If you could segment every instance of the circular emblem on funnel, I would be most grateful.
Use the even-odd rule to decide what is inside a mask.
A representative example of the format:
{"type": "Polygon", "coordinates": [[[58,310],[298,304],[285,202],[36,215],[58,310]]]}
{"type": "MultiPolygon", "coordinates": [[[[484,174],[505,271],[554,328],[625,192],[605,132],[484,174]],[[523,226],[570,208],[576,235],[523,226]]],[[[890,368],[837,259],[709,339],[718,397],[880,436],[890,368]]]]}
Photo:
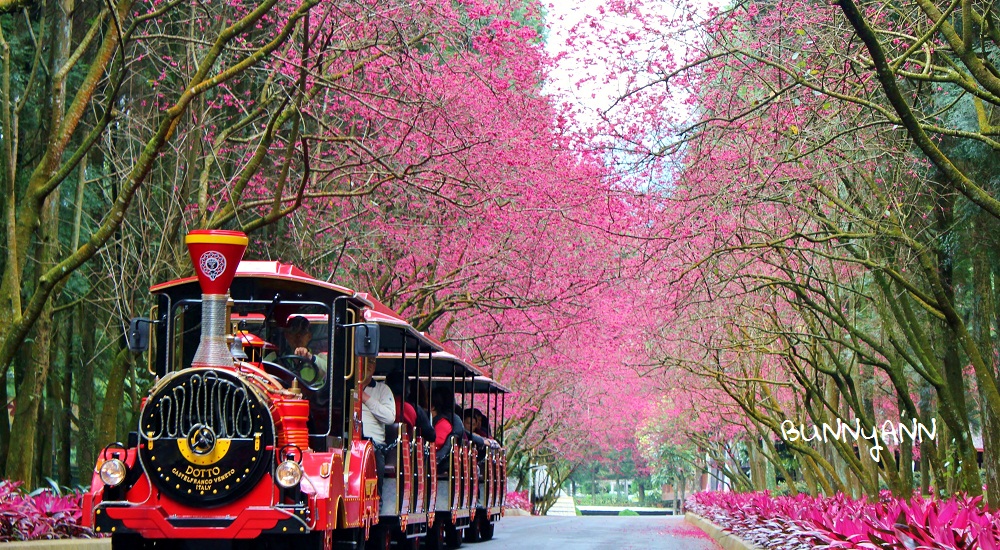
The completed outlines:
{"type": "Polygon", "coordinates": [[[188,446],[195,454],[202,455],[206,455],[212,452],[216,445],[216,436],[211,427],[201,424],[195,424],[192,428],[188,436],[188,446]]]}
{"type": "Polygon", "coordinates": [[[224,273],[227,265],[225,256],[219,252],[212,250],[203,253],[199,260],[200,268],[203,274],[213,282],[224,273]]]}

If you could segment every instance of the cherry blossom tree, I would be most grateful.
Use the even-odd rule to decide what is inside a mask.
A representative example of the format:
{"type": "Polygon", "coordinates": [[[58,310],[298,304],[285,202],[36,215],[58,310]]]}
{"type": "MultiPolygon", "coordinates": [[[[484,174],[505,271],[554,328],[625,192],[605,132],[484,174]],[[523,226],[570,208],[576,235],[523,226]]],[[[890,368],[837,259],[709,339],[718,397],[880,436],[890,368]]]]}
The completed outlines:
{"type": "MultiPolygon", "coordinates": [[[[769,442],[780,436],[779,423],[786,419],[857,418],[870,430],[886,417],[939,419],[949,433],[937,458],[924,446],[922,464],[931,466],[939,490],[961,489],[977,494],[980,490],[971,427],[976,415],[988,420],[996,411],[995,345],[980,321],[969,322],[970,303],[992,303],[993,289],[983,282],[963,286],[964,281],[992,280],[992,266],[979,260],[977,270],[958,267],[981,251],[970,241],[969,253],[957,245],[973,234],[989,234],[991,208],[980,165],[968,161],[988,157],[988,136],[968,127],[968,115],[987,105],[973,80],[958,76],[975,60],[946,39],[957,12],[929,17],[939,25],[925,26],[930,3],[910,10],[890,3],[868,3],[860,17],[877,29],[868,37],[850,6],[802,2],[746,2],[725,9],[684,7],[659,14],[639,2],[611,4],[608,11],[632,22],[619,31],[588,20],[574,39],[614,45],[611,74],[625,73],[626,92],[601,113],[606,154],[661,206],[651,210],[646,254],[662,267],[659,291],[677,296],[675,317],[696,320],[661,336],[658,353],[666,366],[687,366],[693,373],[713,379],[752,422],[747,431],[769,442]],[[893,92],[877,53],[878,45],[891,50],[895,77],[908,79],[893,92]],[[936,137],[922,142],[917,130],[936,137]]],[[[909,468],[886,456],[883,469],[856,459],[850,446],[837,448],[838,460],[816,445],[793,448],[812,468],[813,481],[874,493],[880,476],[899,494],[909,493],[909,468]]],[[[962,13],[988,27],[990,14],[978,13],[970,4],[962,13]]],[[[986,461],[988,479],[995,477],[995,461],[986,461]]],[[[912,448],[899,456],[908,464],[912,448]]]]}
{"type": "Polygon", "coordinates": [[[60,246],[58,230],[61,197],[84,194],[88,178],[85,159],[103,143],[113,143],[119,128],[130,116],[124,101],[129,86],[141,80],[148,68],[139,50],[149,42],[179,43],[192,42],[163,28],[190,18],[192,7],[178,1],[145,3],[126,1],[102,5],[84,5],[66,1],[18,12],[19,3],[5,4],[0,41],[2,61],[0,123],[3,127],[0,156],[3,165],[5,226],[0,301],[5,323],[0,332],[0,372],[7,373],[33,328],[35,332],[31,354],[38,362],[18,362],[19,380],[11,440],[4,445],[7,477],[23,480],[32,479],[36,417],[48,374],[53,296],[74,272],[96,255],[123,226],[137,192],[150,185],[150,176],[193,104],[227,82],[240,77],[283,46],[316,1],[280,3],[275,0],[256,3],[231,2],[233,10],[209,19],[214,22],[189,50],[191,70],[158,96],[158,111],[143,121],[147,126],[139,135],[129,159],[112,175],[117,182],[92,224],[83,230],[77,221],[71,248],[60,246]],[[76,181],[76,191],[66,189],[76,181]]]}

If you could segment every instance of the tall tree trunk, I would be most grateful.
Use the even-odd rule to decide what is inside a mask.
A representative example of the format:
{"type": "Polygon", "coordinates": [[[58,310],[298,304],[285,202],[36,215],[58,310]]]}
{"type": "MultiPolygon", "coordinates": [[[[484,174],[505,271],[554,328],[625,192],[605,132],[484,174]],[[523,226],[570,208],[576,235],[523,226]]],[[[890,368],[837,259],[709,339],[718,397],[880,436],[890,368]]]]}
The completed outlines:
{"type": "MultiPolygon", "coordinates": [[[[972,496],[982,495],[982,489],[975,448],[972,442],[969,421],[969,409],[967,404],[964,367],[970,362],[981,367],[983,359],[973,343],[970,349],[970,337],[962,320],[956,313],[956,301],[954,279],[955,256],[953,248],[943,238],[939,238],[932,249],[918,251],[917,256],[926,274],[945,319],[940,331],[943,376],[947,392],[939,391],[939,410],[943,418],[950,423],[952,437],[955,442],[955,457],[949,457],[954,481],[961,484],[961,489],[972,496]],[[964,361],[961,354],[964,349],[968,362],[964,361]]],[[[948,235],[954,228],[955,195],[941,186],[936,186],[934,214],[937,235],[948,235]]],[[[996,390],[996,378],[985,379],[977,367],[977,383],[986,395],[996,390]]],[[[994,407],[1000,405],[991,398],[985,398],[983,406],[994,407]]]]}
{"type": "Polygon", "coordinates": [[[82,302],[74,309],[75,325],[78,329],[78,344],[72,345],[72,368],[76,370],[76,401],[78,409],[77,432],[77,462],[81,484],[89,484],[90,476],[87,472],[91,471],[96,463],[96,428],[98,419],[96,413],[96,398],[94,384],[95,361],[94,356],[95,349],[94,338],[95,327],[87,322],[91,308],[86,302],[82,302]]]}
{"type": "MultiPolygon", "coordinates": [[[[874,374],[874,367],[859,364],[856,370],[858,375],[858,382],[861,386],[862,404],[862,412],[866,418],[866,422],[870,423],[873,427],[877,425],[874,408],[874,393],[875,389],[874,374]]],[[[875,460],[863,460],[866,482],[869,488],[866,492],[873,497],[878,495],[880,466],[875,460]]],[[[876,442],[861,441],[866,448],[862,455],[863,459],[869,450],[876,442]]],[[[889,458],[883,455],[883,464],[889,458]]]]}
{"type": "MultiPolygon", "coordinates": [[[[36,432],[42,409],[43,394],[51,364],[52,299],[45,304],[34,327],[35,337],[24,380],[17,388],[11,442],[5,471],[9,479],[32,483],[37,472],[33,468],[36,448],[36,432]]],[[[43,160],[36,168],[29,183],[28,196],[36,192],[55,170],[61,159],[61,155],[69,141],[69,135],[59,135],[66,113],[66,73],[62,69],[69,59],[73,32],[73,22],[70,16],[75,10],[75,0],[58,0],[51,11],[51,49],[48,64],[50,71],[49,102],[46,106],[48,112],[49,138],[43,160]]],[[[16,227],[8,232],[16,242],[17,253],[11,258],[14,262],[5,265],[5,275],[0,287],[19,281],[28,255],[28,244],[37,227],[41,237],[37,251],[39,273],[43,273],[56,264],[59,251],[59,187],[44,197],[39,210],[31,198],[23,201],[16,227]],[[9,276],[11,272],[16,273],[13,279],[9,276]]],[[[18,310],[6,318],[19,321],[22,311],[18,310]]]]}
{"type": "Polygon", "coordinates": [[[765,491],[767,488],[766,469],[764,465],[764,461],[759,448],[759,442],[752,437],[749,437],[746,444],[749,452],[750,472],[750,480],[754,491],[765,491]]]}
{"type": "MultiPolygon", "coordinates": [[[[53,478],[53,471],[55,452],[55,441],[54,430],[56,422],[55,407],[59,402],[57,398],[58,392],[54,387],[58,380],[57,376],[49,376],[46,381],[46,396],[40,404],[38,419],[38,431],[36,451],[37,460],[35,468],[36,476],[35,483],[37,487],[43,479],[53,478]]],[[[56,354],[50,352],[51,357],[56,354]]]]}
{"type": "Polygon", "coordinates": [[[686,497],[686,477],[682,475],[680,481],[680,499],[681,508],[680,512],[683,512],[684,504],[686,497]]]}
{"type": "MultiPolygon", "coordinates": [[[[930,441],[926,438],[920,443],[921,463],[921,482],[920,486],[921,494],[930,495],[930,489],[932,485],[939,488],[943,487],[945,477],[943,463],[937,450],[947,446],[947,423],[943,421],[938,426],[938,441],[930,441]],[[933,477],[934,483],[930,483],[933,477]]],[[[920,422],[926,426],[930,426],[932,419],[939,418],[932,396],[934,391],[930,385],[925,383],[918,388],[919,396],[920,422]]]]}
{"type": "Polygon", "coordinates": [[[57,474],[60,485],[72,486],[71,453],[73,439],[72,434],[72,398],[73,376],[70,360],[70,351],[73,337],[72,322],[72,311],[62,314],[63,328],[59,333],[60,346],[63,351],[62,377],[59,383],[60,410],[58,417],[58,423],[57,438],[59,445],[57,460],[57,474]]]}
{"type": "Polygon", "coordinates": [[[111,442],[117,440],[117,429],[118,419],[124,399],[125,380],[132,361],[132,353],[125,346],[116,355],[107,379],[107,389],[100,418],[97,436],[99,442],[111,442]]]}
{"type": "MultiPolygon", "coordinates": [[[[76,442],[78,468],[81,473],[80,483],[84,484],[91,481],[83,476],[83,472],[89,472],[95,462],[94,427],[93,347],[94,326],[84,325],[86,303],[82,300],[66,314],[66,364],[64,386],[64,434],[62,438],[64,459],[60,463],[66,470],[60,476],[65,484],[72,485],[72,471],[71,458],[72,442],[76,442]],[[78,437],[73,437],[73,394],[77,396],[77,419],[78,437]]],[[[82,229],[83,206],[87,181],[88,156],[83,154],[77,172],[77,183],[70,248],[75,251],[79,246],[82,229]]]]}
{"type": "MultiPolygon", "coordinates": [[[[985,253],[973,253],[973,294],[972,317],[975,321],[972,327],[974,337],[983,357],[988,360],[990,369],[996,377],[997,368],[995,347],[993,343],[991,321],[997,317],[993,300],[993,284],[992,269],[985,253]]],[[[1000,422],[990,406],[981,406],[984,453],[983,467],[985,471],[988,504],[990,508],[996,510],[1000,505],[1000,471],[997,460],[1000,455],[1000,422]]],[[[981,396],[981,401],[985,403],[986,396],[981,396]]]]}
{"type": "Polygon", "coordinates": [[[801,472],[809,494],[810,496],[815,497],[819,495],[818,485],[814,476],[813,469],[807,466],[808,464],[803,463],[801,467],[801,472]]]}
{"type": "MultiPolygon", "coordinates": [[[[773,442],[768,436],[762,434],[762,439],[767,449],[767,455],[768,461],[773,469],[777,470],[784,478],[790,495],[797,496],[799,492],[791,473],[782,463],[781,459],[773,442]]],[[[761,430],[760,425],[757,430],[761,430]]],[[[775,475],[775,484],[777,482],[775,475]]]]}
{"type": "MultiPolygon", "coordinates": [[[[905,443],[901,441],[899,446],[900,458],[898,465],[899,473],[900,477],[901,489],[905,489],[905,494],[896,494],[894,491],[894,496],[901,497],[906,497],[912,495],[913,489],[913,445],[911,441],[905,443]]],[[[905,411],[905,406],[899,398],[898,410],[905,411]]]]}
{"type": "MultiPolygon", "coordinates": [[[[35,325],[35,337],[30,347],[31,351],[23,381],[18,385],[12,427],[11,443],[6,470],[6,478],[33,484],[40,473],[34,467],[40,421],[44,419],[44,392],[52,363],[53,309],[51,299],[35,325]]],[[[58,225],[59,193],[58,189],[46,198],[42,231],[42,242],[39,248],[39,264],[44,270],[52,266],[58,253],[58,225]]],[[[41,430],[42,434],[48,433],[48,426],[41,430]]]]}
{"type": "Polygon", "coordinates": [[[2,400],[4,411],[0,418],[0,471],[5,471],[6,467],[6,457],[7,459],[10,443],[10,430],[8,400],[7,377],[0,377],[0,396],[2,400]]]}

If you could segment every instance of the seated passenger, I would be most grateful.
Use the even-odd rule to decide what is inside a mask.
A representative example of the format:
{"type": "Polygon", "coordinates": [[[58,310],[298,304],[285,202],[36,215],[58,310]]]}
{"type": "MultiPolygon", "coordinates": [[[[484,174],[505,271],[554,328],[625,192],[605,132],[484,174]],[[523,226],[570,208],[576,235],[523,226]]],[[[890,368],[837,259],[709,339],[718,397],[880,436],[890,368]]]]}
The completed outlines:
{"type": "Polygon", "coordinates": [[[463,420],[464,426],[466,431],[470,433],[475,433],[476,422],[475,409],[470,408],[463,410],[463,420]]]}
{"type": "Polygon", "coordinates": [[[455,436],[459,439],[464,439],[465,434],[463,422],[455,412],[454,394],[450,388],[438,387],[431,392],[431,414],[436,435],[435,440],[437,447],[436,459],[439,463],[449,456],[452,440],[451,436],[455,436]]]}
{"type": "Polygon", "coordinates": [[[362,378],[359,382],[359,388],[363,388],[359,396],[362,402],[362,414],[363,436],[371,440],[378,445],[385,445],[385,425],[396,422],[396,405],[392,391],[386,383],[376,381],[372,378],[374,373],[376,364],[374,359],[366,358],[364,362],[364,370],[362,374],[362,378]]]}
{"type": "Polygon", "coordinates": [[[468,408],[463,413],[464,426],[467,437],[478,447],[481,454],[486,444],[485,438],[480,435],[477,430],[477,419],[475,413],[478,412],[476,409],[468,408]]]}
{"type": "Polygon", "coordinates": [[[474,409],[475,420],[473,431],[484,438],[493,438],[489,427],[489,423],[488,419],[484,413],[478,409],[474,409]]]}
{"type": "Polygon", "coordinates": [[[396,402],[397,410],[396,421],[403,423],[415,430],[414,437],[420,436],[428,441],[435,438],[435,431],[429,417],[424,409],[407,399],[405,393],[404,375],[402,371],[394,371],[386,376],[386,383],[391,389],[396,402]]]}
{"type": "Polygon", "coordinates": [[[472,434],[473,441],[480,445],[486,445],[492,447],[500,447],[499,443],[492,438],[488,425],[488,418],[478,409],[469,408],[464,412],[465,429],[472,434]]]}
{"type": "Polygon", "coordinates": [[[382,495],[382,483],[385,467],[385,455],[387,443],[385,439],[385,425],[394,423],[396,418],[396,405],[392,392],[386,383],[373,380],[376,363],[373,358],[364,358],[364,369],[358,382],[362,407],[362,429],[363,437],[369,439],[374,443],[377,474],[378,478],[378,494],[382,495]]]}

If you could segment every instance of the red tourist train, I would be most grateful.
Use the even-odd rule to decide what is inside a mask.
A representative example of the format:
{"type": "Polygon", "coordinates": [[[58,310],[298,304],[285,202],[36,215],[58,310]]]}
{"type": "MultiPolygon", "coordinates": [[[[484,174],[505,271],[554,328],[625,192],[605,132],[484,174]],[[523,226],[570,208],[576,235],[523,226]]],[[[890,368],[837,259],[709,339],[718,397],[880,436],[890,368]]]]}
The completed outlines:
{"type": "Polygon", "coordinates": [[[502,395],[508,391],[369,296],[310,277],[293,266],[274,262],[242,261],[247,236],[233,231],[194,231],[186,237],[196,276],[153,286],[156,302],[149,319],[133,319],[128,342],[135,351],[148,351],[149,368],[157,380],[142,402],[137,426],[126,442],[109,444],[101,451],[84,504],[84,522],[99,533],[111,534],[113,548],[293,548],[297,549],[417,547],[437,548],[490,538],[504,508],[506,465],[502,447],[493,439],[450,437],[441,450],[402,421],[404,400],[422,404],[435,388],[445,387],[474,403],[477,395],[500,429],[503,415],[502,395]],[[386,424],[384,444],[363,437],[361,393],[373,370],[375,380],[391,379],[397,405],[397,422],[386,424]],[[377,455],[385,456],[380,476],[377,455]]]}

